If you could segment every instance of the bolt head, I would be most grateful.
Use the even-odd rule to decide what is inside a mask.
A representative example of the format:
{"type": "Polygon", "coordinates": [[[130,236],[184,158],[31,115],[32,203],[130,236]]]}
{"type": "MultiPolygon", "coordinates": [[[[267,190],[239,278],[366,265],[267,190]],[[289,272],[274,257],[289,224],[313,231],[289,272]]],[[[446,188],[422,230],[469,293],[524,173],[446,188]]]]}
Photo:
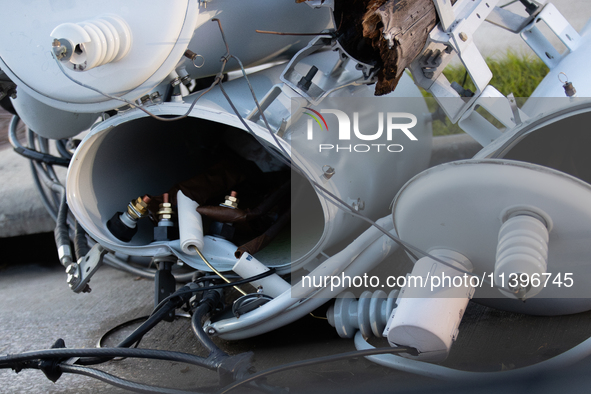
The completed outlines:
{"type": "Polygon", "coordinates": [[[70,275],[74,275],[76,273],[77,269],[77,264],[75,263],[73,263],[69,265],[68,266],[66,269],[66,273],[70,275]]]}
{"type": "Polygon", "coordinates": [[[465,32],[461,32],[459,33],[459,37],[462,41],[466,42],[468,40],[468,36],[465,32]]]}
{"type": "Polygon", "coordinates": [[[207,331],[208,335],[214,335],[216,332],[216,330],[212,327],[208,328],[207,331]]]}

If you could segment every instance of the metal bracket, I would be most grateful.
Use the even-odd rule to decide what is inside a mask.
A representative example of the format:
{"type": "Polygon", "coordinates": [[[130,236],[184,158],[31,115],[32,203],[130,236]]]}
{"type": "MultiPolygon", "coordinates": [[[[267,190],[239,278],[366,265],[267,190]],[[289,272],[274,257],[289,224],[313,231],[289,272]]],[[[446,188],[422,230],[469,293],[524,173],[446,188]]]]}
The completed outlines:
{"type": "Polygon", "coordinates": [[[97,242],[85,256],[81,258],[75,263],[70,264],[66,269],[67,275],[67,282],[70,287],[75,293],[86,292],[90,292],[91,288],[87,285],[91,278],[103,262],[103,257],[108,251],[99,244],[97,242]]]}
{"type": "Polygon", "coordinates": [[[315,38],[304,48],[297,53],[290,61],[280,78],[284,83],[314,105],[318,105],[322,100],[331,93],[339,89],[352,85],[373,83],[378,70],[372,65],[363,63],[356,60],[347,53],[332,35],[320,35],[315,38]],[[298,67],[302,60],[316,52],[331,46],[333,50],[339,52],[339,59],[336,65],[330,70],[319,70],[310,76],[310,70],[316,66],[306,67],[305,76],[300,73],[302,66],[298,67]],[[350,61],[356,62],[353,67],[347,67],[350,61]],[[358,75],[360,70],[363,76],[358,75]]]}
{"type": "Polygon", "coordinates": [[[514,97],[506,97],[492,86],[487,86],[482,93],[474,103],[464,114],[459,121],[458,124],[466,133],[470,135],[479,143],[484,147],[502,135],[500,130],[479,113],[475,111],[479,107],[483,108],[506,128],[511,129],[529,117],[517,107],[514,97]]]}
{"type": "MultiPolygon", "coordinates": [[[[333,92],[347,86],[374,83],[377,71],[374,66],[357,61],[350,56],[346,52],[332,35],[321,35],[316,37],[304,48],[293,57],[281,75],[282,84],[274,85],[259,102],[260,108],[264,113],[270,125],[278,136],[284,138],[292,123],[296,121],[302,113],[304,108],[310,104],[317,105],[326,97],[333,92]],[[316,52],[330,47],[339,54],[336,64],[332,65],[331,69],[319,70],[316,66],[302,63],[304,59],[316,52]],[[292,108],[295,101],[299,104],[299,108],[292,108]]],[[[255,122],[264,126],[259,108],[255,106],[245,119],[255,122]]]]}
{"type": "Polygon", "coordinates": [[[441,22],[430,34],[422,54],[418,56],[409,67],[417,85],[432,93],[452,123],[456,123],[472,105],[486,87],[492,78],[492,74],[483,57],[476,47],[473,41],[473,34],[493,10],[499,0],[458,0],[452,8],[450,0],[434,0],[439,13],[441,22]],[[442,73],[456,53],[460,58],[476,87],[476,91],[472,97],[461,97],[442,73]]]}
{"type": "Polygon", "coordinates": [[[519,15],[505,8],[495,7],[486,19],[486,21],[502,28],[516,34],[520,33],[541,11],[543,7],[539,6],[535,12],[527,17],[519,15]]]}
{"type": "Polygon", "coordinates": [[[537,15],[531,23],[522,30],[520,34],[523,39],[548,67],[552,69],[558,65],[567,54],[575,50],[580,44],[580,36],[553,4],[547,3],[537,15]],[[543,21],[548,27],[560,40],[565,45],[567,49],[564,53],[559,53],[558,51],[542,33],[537,24],[543,21]]]}
{"type": "Polygon", "coordinates": [[[433,0],[436,9],[439,16],[440,22],[443,30],[447,32],[455,20],[455,16],[452,7],[452,0],[433,0]]]}

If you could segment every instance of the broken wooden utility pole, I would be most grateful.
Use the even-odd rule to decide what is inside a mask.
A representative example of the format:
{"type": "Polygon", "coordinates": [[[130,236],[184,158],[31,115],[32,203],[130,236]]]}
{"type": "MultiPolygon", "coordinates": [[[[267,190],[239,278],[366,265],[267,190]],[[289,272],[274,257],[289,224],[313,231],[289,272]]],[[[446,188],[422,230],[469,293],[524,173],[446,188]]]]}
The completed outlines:
{"type": "Polygon", "coordinates": [[[375,95],[383,95],[392,92],[396,87],[406,67],[421,53],[430,32],[438,23],[438,17],[433,0],[335,0],[335,7],[334,12],[338,38],[344,49],[354,58],[361,62],[373,65],[379,69],[375,91],[375,95]]]}

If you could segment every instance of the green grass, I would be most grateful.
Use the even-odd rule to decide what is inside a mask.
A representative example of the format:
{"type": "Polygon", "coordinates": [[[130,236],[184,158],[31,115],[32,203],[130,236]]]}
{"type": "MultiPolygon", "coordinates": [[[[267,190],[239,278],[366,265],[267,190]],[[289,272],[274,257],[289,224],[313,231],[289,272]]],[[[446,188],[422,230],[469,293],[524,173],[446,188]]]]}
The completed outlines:
{"type": "MultiPolygon", "coordinates": [[[[549,71],[548,67],[537,57],[517,54],[509,50],[503,57],[498,58],[487,58],[486,61],[493,74],[493,77],[489,84],[493,86],[505,95],[513,93],[516,98],[529,97],[541,80],[546,76],[549,71]]],[[[444,74],[450,82],[455,81],[461,85],[466,78],[464,88],[475,92],[475,87],[469,77],[466,77],[466,72],[462,64],[461,65],[449,66],[444,70],[444,74]]],[[[457,125],[453,125],[447,118],[444,123],[436,121],[433,125],[433,135],[439,135],[455,134],[463,132],[457,125]]],[[[425,97],[430,97],[430,93],[424,92],[425,97]]],[[[491,115],[481,113],[488,118],[491,115]]]]}

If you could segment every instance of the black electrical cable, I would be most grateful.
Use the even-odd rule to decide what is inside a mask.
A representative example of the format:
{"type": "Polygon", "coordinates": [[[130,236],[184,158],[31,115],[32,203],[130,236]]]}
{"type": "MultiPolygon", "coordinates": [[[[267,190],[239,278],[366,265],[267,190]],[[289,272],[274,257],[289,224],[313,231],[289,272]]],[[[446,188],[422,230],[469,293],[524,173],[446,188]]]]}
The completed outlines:
{"type": "Polygon", "coordinates": [[[225,394],[232,390],[251,382],[269,375],[284,371],[302,367],[315,365],[357,357],[363,357],[380,354],[407,353],[416,354],[416,349],[409,347],[388,347],[354,351],[333,355],[326,356],[300,361],[293,362],[270,368],[250,376],[223,388],[218,394],[225,394]]]}
{"type": "Polygon", "coordinates": [[[54,231],[55,242],[57,247],[61,264],[66,266],[72,263],[73,261],[70,248],[70,243],[68,223],[67,222],[69,209],[67,204],[65,191],[60,192],[60,203],[54,231]]]}
{"type": "MultiPolygon", "coordinates": [[[[84,357],[90,359],[111,359],[115,357],[140,358],[153,359],[178,362],[204,367],[210,369],[212,368],[211,363],[207,362],[205,358],[186,353],[152,349],[130,348],[116,348],[71,348],[57,348],[26,352],[12,355],[0,356],[0,368],[17,368],[24,363],[36,360],[42,360],[53,359],[64,360],[79,357],[84,357]]],[[[75,364],[84,365],[79,363],[79,359],[75,364]]]]}
{"type": "Polygon", "coordinates": [[[54,165],[65,166],[66,168],[69,164],[70,160],[62,157],[58,157],[51,155],[42,153],[32,149],[24,147],[18,140],[16,133],[17,126],[20,119],[17,115],[13,115],[12,119],[9,126],[9,134],[8,132],[9,141],[15,151],[19,154],[29,159],[54,165]]]}
{"type": "MultiPolygon", "coordinates": [[[[145,334],[160,322],[163,318],[167,316],[170,311],[179,307],[186,302],[186,298],[179,298],[179,300],[174,301],[175,298],[185,295],[206,291],[219,289],[239,284],[248,283],[265,277],[273,274],[276,270],[272,269],[261,274],[239,281],[206,287],[193,287],[185,286],[161,301],[155,308],[149,318],[126,338],[116,345],[117,348],[127,348],[140,341],[145,334]]],[[[108,361],[107,359],[79,359],[76,364],[83,365],[93,365],[108,361]]]]}
{"type": "Polygon", "coordinates": [[[195,391],[188,391],[147,385],[138,383],[124,379],[118,377],[103,371],[91,368],[66,364],[61,363],[59,366],[60,370],[65,373],[69,373],[81,375],[97,379],[117,387],[140,393],[159,394],[195,394],[195,391]]]}
{"type": "MultiPolygon", "coordinates": [[[[151,316],[149,315],[140,317],[129,320],[117,325],[117,326],[113,327],[103,334],[99,339],[96,346],[98,348],[103,348],[103,342],[106,338],[119,330],[136,323],[144,323],[151,316]]],[[[135,343],[137,345],[139,341],[135,343]]]]}
{"type": "Polygon", "coordinates": [[[213,290],[245,284],[254,281],[262,279],[275,273],[275,269],[273,267],[267,271],[263,273],[248,278],[233,282],[229,283],[225,283],[208,287],[196,288],[188,290],[180,289],[176,291],[176,292],[165,298],[154,308],[153,314],[161,308],[162,308],[165,303],[171,299],[180,295],[199,292],[209,290],[213,290]]]}
{"type": "Polygon", "coordinates": [[[55,143],[56,148],[61,156],[69,160],[71,159],[73,155],[68,150],[66,146],[67,142],[63,139],[59,139],[61,140],[56,140],[55,143]]]}
{"type": "MultiPolygon", "coordinates": [[[[131,334],[116,345],[116,348],[128,348],[142,339],[144,335],[154,327],[167,316],[170,311],[176,308],[184,303],[184,299],[178,302],[180,303],[170,302],[169,307],[163,307],[158,311],[150,316],[144,323],[134,330],[131,334]]],[[[79,365],[94,365],[109,361],[109,359],[99,358],[81,358],[75,363],[79,365]]]]}
{"type": "Polygon", "coordinates": [[[76,219],[75,222],[75,234],[74,239],[75,253],[77,260],[87,255],[90,250],[86,237],[86,233],[80,224],[76,219]]]}
{"type": "Polygon", "coordinates": [[[204,346],[208,349],[210,356],[214,355],[219,356],[229,356],[220,349],[213,341],[210,336],[206,334],[202,327],[201,319],[211,310],[211,306],[206,303],[204,303],[198,306],[193,315],[191,321],[191,326],[194,333],[202,344],[204,346]]]}

